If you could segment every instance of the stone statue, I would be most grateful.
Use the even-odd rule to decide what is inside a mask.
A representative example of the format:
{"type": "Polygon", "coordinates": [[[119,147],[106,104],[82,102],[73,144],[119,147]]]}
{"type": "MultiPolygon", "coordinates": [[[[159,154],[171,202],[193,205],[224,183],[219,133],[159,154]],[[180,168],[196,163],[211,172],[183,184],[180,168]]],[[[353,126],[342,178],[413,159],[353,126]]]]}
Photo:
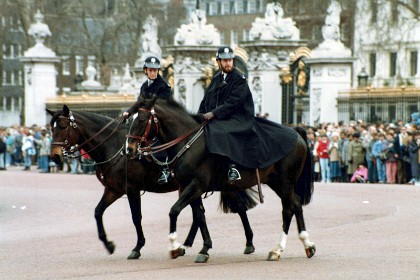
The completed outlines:
{"type": "Polygon", "coordinates": [[[36,22],[30,25],[28,32],[28,34],[34,38],[36,45],[25,52],[25,56],[30,57],[56,57],[55,52],[45,46],[44,42],[46,38],[52,35],[49,28],[47,24],[43,23],[44,17],[38,9],[34,17],[36,22]]]}
{"type": "Polygon", "coordinates": [[[333,0],[327,10],[327,15],[325,20],[325,24],[322,29],[322,33],[324,40],[330,40],[339,41],[340,39],[340,29],[339,25],[340,23],[340,19],[341,7],[339,2],[335,0],[333,0]]]}
{"type": "Polygon", "coordinates": [[[216,46],[220,46],[220,35],[216,28],[215,28],[213,24],[206,24],[206,12],[203,10],[197,9],[190,15],[190,24],[182,24],[180,28],[178,28],[177,32],[174,38],[175,45],[196,46],[203,45],[216,46]]]}
{"type": "Polygon", "coordinates": [[[266,10],[264,19],[257,17],[253,23],[250,32],[250,40],[276,40],[281,39],[296,40],[300,40],[300,33],[297,27],[295,25],[297,24],[290,18],[283,18],[284,12],[280,4],[276,2],[277,3],[267,3],[266,10]]]}
{"type": "Polygon", "coordinates": [[[138,55],[140,56],[140,63],[144,62],[145,59],[150,56],[154,56],[160,58],[161,58],[162,51],[158,43],[158,35],[157,22],[153,17],[149,15],[145,21],[143,28],[143,32],[140,43],[141,43],[140,48],[138,55]]]}
{"type": "Polygon", "coordinates": [[[97,73],[96,69],[92,66],[90,65],[86,68],[85,73],[87,77],[87,80],[82,82],[81,85],[84,87],[99,87],[102,85],[94,79],[97,73]]]}

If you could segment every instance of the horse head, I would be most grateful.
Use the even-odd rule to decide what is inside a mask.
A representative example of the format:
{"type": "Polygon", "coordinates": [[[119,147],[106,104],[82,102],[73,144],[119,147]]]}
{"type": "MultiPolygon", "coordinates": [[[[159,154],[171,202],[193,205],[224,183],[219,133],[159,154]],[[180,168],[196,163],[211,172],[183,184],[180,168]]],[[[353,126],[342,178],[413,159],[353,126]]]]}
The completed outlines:
{"type": "Polygon", "coordinates": [[[65,104],[61,111],[54,112],[48,109],[45,110],[52,116],[50,123],[52,128],[52,142],[50,155],[52,160],[58,164],[62,164],[64,156],[66,156],[79,141],[79,135],[76,130],[77,126],[73,114],[65,104]]]}
{"type": "Polygon", "coordinates": [[[158,98],[155,94],[151,99],[146,99],[142,97],[137,101],[139,108],[137,114],[134,118],[130,127],[129,135],[128,133],[127,138],[127,153],[130,158],[134,158],[139,153],[141,149],[145,147],[149,147],[152,143],[154,137],[156,137],[159,130],[158,120],[154,108],[155,103],[158,98]]]}

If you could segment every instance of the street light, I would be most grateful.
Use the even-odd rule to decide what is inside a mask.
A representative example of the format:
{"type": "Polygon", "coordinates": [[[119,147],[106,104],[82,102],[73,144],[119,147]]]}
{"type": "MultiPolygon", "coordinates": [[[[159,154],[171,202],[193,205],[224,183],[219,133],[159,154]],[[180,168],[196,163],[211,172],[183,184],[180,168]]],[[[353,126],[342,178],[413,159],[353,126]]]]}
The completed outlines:
{"type": "Polygon", "coordinates": [[[364,67],[363,67],[360,73],[357,75],[358,79],[358,87],[361,88],[367,87],[368,83],[368,80],[369,76],[364,67]]]}

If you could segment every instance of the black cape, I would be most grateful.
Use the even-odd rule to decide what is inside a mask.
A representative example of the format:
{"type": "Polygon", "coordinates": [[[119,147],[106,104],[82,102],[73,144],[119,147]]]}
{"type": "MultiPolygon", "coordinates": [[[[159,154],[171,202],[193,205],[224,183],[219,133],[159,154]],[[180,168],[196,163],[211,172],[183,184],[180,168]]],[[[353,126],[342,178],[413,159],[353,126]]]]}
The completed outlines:
{"type": "MultiPolygon", "coordinates": [[[[149,87],[147,79],[142,85],[140,89],[140,93],[138,97],[138,101],[140,98],[144,98],[149,99],[153,97],[153,95],[157,95],[159,99],[165,99],[167,100],[171,98],[171,88],[169,84],[158,74],[158,76],[157,77],[149,87]]],[[[130,115],[135,113],[139,110],[140,103],[137,102],[129,109],[127,111],[130,115]]]]}
{"type": "Polygon", "coordinates": [[[205,128],[205,133],[207,148],[210,153],[225,156],[235,163],[248,168],[264,168],[284,158],[291,150],[294,146],[297,140],[298,134],[294,129],[263,119],[255,117],[253,99],[245,77],[238,70],[234,69],[224,80],[221,72],[216,73],[200,105],[198,113],[204,114],[208,112],[212,112],[216,115],[205,128]]]}

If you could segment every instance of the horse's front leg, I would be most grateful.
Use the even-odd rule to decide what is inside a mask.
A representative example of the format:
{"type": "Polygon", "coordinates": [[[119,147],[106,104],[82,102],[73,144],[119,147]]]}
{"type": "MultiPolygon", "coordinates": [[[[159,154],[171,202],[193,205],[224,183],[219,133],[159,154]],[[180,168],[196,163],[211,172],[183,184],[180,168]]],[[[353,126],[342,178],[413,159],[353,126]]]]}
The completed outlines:
{"type": "Polygon", "coordinates": [[[137,237],[137,242],[135,247],[127,258],[128,259],[138,259],[141,255],[140,251],[141,249],[145,244],[145,239],[141,223],[142,218],[141,209],[141,198],[139,192],[129,192],[127,195],[130,206],[131,214],[133,223],[136,229],[137,237]]]}
{"type": "Polygon", "coordinates": [[[171,245],[170,250],[170,254],[173,259],[179,256],[181,251],[181,244],[177,240],[176,225],[177,227],[177,218],[182,210],[190,203],[193,210],[193,219],[197,224],[200,228],[202,233],[205,244],[199,255],[207,255],[206,260],[201,258],[197,257],[196,262],[204,262],[208,259],[208,255],[207,251],[211,248],[211,241],[206,224],[205,223],[204,208],[202,204],[200,196],[202,193],[199,187],[199,182],[196,180],[192,180],[190,184],[186,187],[180,196],[177,202],[172,206],[169,214],[170,218],[170,231],[169,238],[171,245]]]}
{"type": "Polygon", "coordinates": [[[99,239],[103,242],[106,248],[110,254],[113,254],[115,247],[114,243],[112,241],[108,241],[107,238],[105,230],[103,224],[103,215],[106,209],[114,202],[122,196],[123,195],[116,194],[110,191],[109,191],[106,187],[103,195],[100,201],[97,206],[96,206],[94,215],[96,220],[99,239]]]}

